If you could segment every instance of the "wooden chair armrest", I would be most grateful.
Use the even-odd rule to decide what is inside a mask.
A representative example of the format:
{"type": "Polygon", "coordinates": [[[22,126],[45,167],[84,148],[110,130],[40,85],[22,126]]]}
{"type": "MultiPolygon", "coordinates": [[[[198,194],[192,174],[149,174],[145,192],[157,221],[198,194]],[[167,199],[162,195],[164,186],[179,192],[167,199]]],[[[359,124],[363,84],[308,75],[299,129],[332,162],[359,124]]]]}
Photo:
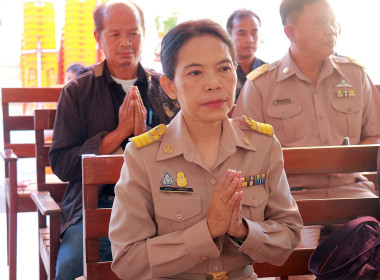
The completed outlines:
{"type": "Polygon", "coordinates": [[[42,215],[46,216],[48,215],[52,216],[61,214],[61,209],[59,206],[52,197],[51,198],[50,192],[45,191],[43,192],[36,191],[32,191],[30,195],[33,201],[42,215]]]}
{"type": "Polygon", "coordinates": [[[18,157],[17,156],[13,151],[13,149],[6,149],[4,150],[0,150],[0,155],[4,161],[17,161],[18,157]]]}

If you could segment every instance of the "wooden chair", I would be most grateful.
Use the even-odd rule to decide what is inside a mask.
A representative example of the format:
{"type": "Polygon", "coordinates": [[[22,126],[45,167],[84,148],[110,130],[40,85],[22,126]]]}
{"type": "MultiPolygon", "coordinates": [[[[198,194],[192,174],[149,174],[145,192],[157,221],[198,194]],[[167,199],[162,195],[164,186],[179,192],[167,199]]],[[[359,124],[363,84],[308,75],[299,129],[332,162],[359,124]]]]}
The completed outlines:
{"type": "Polygon", "coordinates": [[[18,131],[34,131],[34,124],[33,115],[12,115],[12,109],[15,108],[15,104],[25,104],[33,102],[57,102],[60,96],[61,88],[2,88],[1,93],[3,124],[4,150],[0,152],[0,155],[4,161],[5,169],[5,188],[6,206],[7,228],[7,246],[9,270],[9,275],[10,279],[16,279],[17,247],[17,212],[28,212],[35,211],[35,207],[30,197],[30,190],[25,184],[21,184],[20,176],[17,172],[17,160],[20,158],[35,158],[35,150],[34,143],[16,142],[12,139],[11,134],[18,131]]]}
{"type": "MultiPolygon", "coordinates": [[[[379,145],[360,145],[356,146],[313,147],[305,148],[283,148],[285,170],[288,175],[309,174],[346,173],[350,172],[377,171],[377,166],[376,159],[379,147],[379,145]]],[[[296,201],[305,225],[319,225],[342,224],[360,216],[366,215],[375,217],[380,220],[380,210],[378,198],[348,198],[344,199],[308,199],[296,201]]],[[[314,249],[312,248],[295,249],[283,266],[275,266],[265,263],[255,263],[254,268],[259,277],[265,277],[280,276],[282,280],[287,279],[291,275],[300,275],[311,274],[308,268],[308,261],[314,249]]]]}
{"type": "Polygon", "coordinates": [[[63,195],[66,188],[67,184],[62,182],[53,174],[46,174],[50,167],[48,153],[51,145],[51,141],[46,139],[45,133],[50,132],[53,128],[56,113],[56,109],[36,109],[34,117],[35,137],[36,168],[37,178],[37,191],[31,191],[31,197],[38,210],[39,246],[40,279],[54,279],[58,252],[60,243],[60,216],[61,210],[58,204],[62,201],[63,195]]]}
{"type": "Polygon", "coordinates": [[[100,280],[104,279],[111,280],[116,280],[120,279],[111,271],[111,262],[99,262],[99,244],[98,238],[104,237],[108,237],[108,230],[111,212],[111,209],[102,209],[98,208],[98,185],[105,184],[115,184],[119,178],[122,165],[124,160],[122,155],[97,156],[93,155],[82,155],[83,209],[83,232],[84,268],[84,276],[82,279],[100,280]]]}
{"type": "MultiPolygon", "coordinates": [[[[123,161],[122,156],[103,156],[87,155],[82,157],[84,221],[84,253],[85,257],[84,266],[85,276],[79,279],[119,279],[111,270],[111,262],[100,263],[98,254],[98,238],[107,236],[111,209],[97,209],[97,184],[115,183],[118,179],[123,161]]],[[[371,171],[377,171],[376,161],[379,145],[362,145],[356,146],[313,147],[301,148],[283,148],[285,169],[288,175],[305,174],[321,174],[342,172],[371,171]]],[[[380,219],[380,210],[378,198],[343,198],[341,199],[310,199],[297,201],[305,225],[320,225],[341,224],[362,215],[369,215],[380,219]]],[[[301,248],[295,250],[283,266],[276,266],[265,263],[255,263],[254,268],[259,277],[270,277],[279,276],[283,279],[288,279],[288,276],[310,274],[308,267],[308,261],[314,248],[301,248]]]]}

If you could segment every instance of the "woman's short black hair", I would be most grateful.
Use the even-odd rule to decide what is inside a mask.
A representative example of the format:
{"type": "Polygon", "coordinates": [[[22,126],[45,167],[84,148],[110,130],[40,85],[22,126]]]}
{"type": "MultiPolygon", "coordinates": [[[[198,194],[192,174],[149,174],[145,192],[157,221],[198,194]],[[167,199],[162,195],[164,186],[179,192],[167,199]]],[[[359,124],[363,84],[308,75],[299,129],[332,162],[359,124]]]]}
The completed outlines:
{"type": "Polygon", "coordinates": [[[217,23],[211,20],[205,19],[200,20],[188,21],[177,25],[170,30],[164,37],[161,43],[161,60],[163,72],[170,80],[173,80],[179,51],[184,44],[192,38],[204,35],[211,35],[217,37],[227,45],[233,62],[236,67],[237,63],[237,57],[235,48],[233,42],[227,32],[217,23]]]}

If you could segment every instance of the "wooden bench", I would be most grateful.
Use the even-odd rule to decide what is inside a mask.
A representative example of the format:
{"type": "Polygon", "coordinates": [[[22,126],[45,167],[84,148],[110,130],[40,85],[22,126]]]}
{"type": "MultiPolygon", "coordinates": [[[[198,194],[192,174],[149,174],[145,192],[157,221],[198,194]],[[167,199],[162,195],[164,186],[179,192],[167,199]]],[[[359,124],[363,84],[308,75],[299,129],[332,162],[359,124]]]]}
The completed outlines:
{"type": "Polygon", "coordinates": [[[55,279],[56,265],[57,258],[60,242],[60,216],[61,210],[59,205],[62,200],[67,184],[62,182],[53,174],[47,172],[50,168],[50,163],[48,155],[51,144],[51,141],[45,137],[46,133],[52,131],[56,114],[56,109],[36,109],[34,117],[35,139],[36,166],[37,180],[37,191],[31,191],[31,197],[38,210],[38,215],[39,257],[39,262],[40,280],[55,279]]]}
{"type": "Polygon", "coordinates": [[[22,106],[29,103],[40,102],[56,103],[60,97],[61,88],[2,88],[1,90],[3,125],[4,150],[0,152],[0,155],[4,161],[5,169],[5,186],[6,206],[7,228],[7,246],[9,270],[9,275],[10,279],[16,279],[17,247],[17,212],[28,212],[35,211],[35,207],[30,197],[30,191],[26,184],[21,183],[20,176],[17,172],[17,160],[20,158],[35,158],[35,144],[32,142],[27,143],[21,141],[15,142],[11,134],[23,131],[34,132],[34,119],[33,115],[13,115],[11,111],[18,107],[16,105],[22,106]]]}
{"type": "MultiPolygon", "coordinates": [[[[377,168],[377,156],[379,145],[360,145],[356,146],[313,147],[307,148],[283,148],[284,160],[284,164],[287,175],[308,174],[318,174],[339,173],[360,172],[367,171],[376,172],[377,168]]],[[[375,217],[380,220],[380,210],[378,198],[348,198],[346,199],[310,199],[297,201],[298,206],[305,225],[320,225],[341,224],[360,216],[368,215],[375,217]]],[[[281,279],[288,279],[288,276],[310,274],[308,267],[308,261],[314,249],[312,248],[306,248],[304,249],[296,249],[291,255],[283,266],[275,266],[265,263],[255,263],[254,268],[259,277],[264,277],[281,276],[281,279]]]]}
{"type": "MultiPolygon", "coordinates": [[[[108,229],[111,209],[97,209],[97,184],[114,183],[118,180],[123,160],[122,156],[101,156],[87,155],[82,157],[84,224],[84,272],[85,276],[81,279],[119,279],[111,270],[111,262],[99,262],[97,238],[108,236],[108,229]]],[[[376,161],[379,145],[362,145],[357,146],[312,147],[304,148],[283,148],[285,169],[288,174],[321,174],[342,172],[377,171],[376,161]]],[[[343,198],[341,199],[311,199],[297,201],[305,225],[327,225],[344,223],[361,215],[369,215],[380,219],[380,211],[378,198],[343,198]]],[[[276,266],[265,263],[255,263],[254,268],[259,277],[270,277],[279,276],[283,279],[288,279],[288,276],[310,274],[308,267],[308,261],[314,248],[302,248],[294,251],[283,266],[276,266]]]]}

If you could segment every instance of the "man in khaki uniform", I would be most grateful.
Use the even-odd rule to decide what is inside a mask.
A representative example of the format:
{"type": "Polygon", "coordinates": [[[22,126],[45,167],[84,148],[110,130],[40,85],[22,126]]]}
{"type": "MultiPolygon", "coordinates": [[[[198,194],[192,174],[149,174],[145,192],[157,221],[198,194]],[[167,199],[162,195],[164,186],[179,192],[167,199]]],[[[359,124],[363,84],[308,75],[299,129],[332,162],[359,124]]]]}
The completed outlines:
{"type": "MultiPolygon", "coordinates": [[[[269,123],[274,127],[275,132],[283,147],[340,145],[345,137],[349,137],[351,144],[363,144],[380,143],[380,95],[363,69],[363,66],[349,58],[333,56],[337,29],[333,12],[325,0],[310,1],[300,0],[284,0],[281,7],[284,13],[291,3],[298,2],[302,3],[313,2],[312,4],[304,4],[302,12],[293,11],[288,14],[282,14],[285,32],[290,40],[290,49],[281,60],[269,65],[265,65],[256,71],[251,72],[241,94],[234,112],[234,117],[243,114],[251,117],[257,121],[269,123]],[[320,22],[316,28],[313,22],[320,22]]],[[[344,197],[373,196],[374,186],[358,173],[349,175],[301,177],[289,178],[289,182],[292,187],[300,187],[293,194],[296,199],[315,197],[344,197]]]]}
{"type": "MultiPolygon", "coordinates": [[[[290,194],[281,156],[281,147],[277,139],[270,131],[266,134],[256,132],[250,126],[248,119],[238,118],[232,121],[226,117],[223,122],[223,133],[220,145],[223,151],[218,155],[216,168],[208,170],[204,165],[189,133],[180,110],[180,112],[167,127],[163,125],[133,140],[134,146],[126,149],[125,160],[120,179],[115,188],[116,195],[111,216],[109,236],[111,240],[114,259],[112,269],[123,279],[168,279],[163,277],[170,276],[174,279],[188,279],[173,276],[184,272],[192,274],[196,273],[230,271],[230,278],[235,273],[248,273],[250,264],[256,262],[268,262],[279,266],[285,261],[298,241],[298,235],[302,222],[296,205],[290,194]],[[213,240],[209,232],[206,219],[211,199],[215,189],[228,168],[242,171],[242,176],[259,175],[258,184],[243,187],[243,215],[249,229],[247,239],[240,244],[226,235],[213,240]],[[144,147],[146,138],[155,140],[144,147]],[[183,185],[179,183],[181,179],[185,181],[183,185]]],[[[240,279],[253,279],[249,277],[240,279]]]]}
{"type": "MultiPolygon", "coordinates": [[[[238,116],[245,114],[257,121],[270,123],[283,147],[340,145],[345,137],[349,137],[351,144],[363,144],[380,143],[380,95],[363,69],[363,66],[349,58],[333,56],[338,28],[333,11],[326,0],[283,0],[280,9],[285,32],[290,41],[290,49],[281,60],[269,65],[265,65],[249,74],[249,78],[243,88],[233,115],[238,116]]],[[[339,174],[328,176],[293,176],[288,178],[295,199],[310,198],[369,197],[374,195],[374,185],[358,173],[353,174],[339,174]]],[[[307,235],[303,230],[300,246],[308,247],[317,245],[319,234],[319,229],[307,235]]]]}

